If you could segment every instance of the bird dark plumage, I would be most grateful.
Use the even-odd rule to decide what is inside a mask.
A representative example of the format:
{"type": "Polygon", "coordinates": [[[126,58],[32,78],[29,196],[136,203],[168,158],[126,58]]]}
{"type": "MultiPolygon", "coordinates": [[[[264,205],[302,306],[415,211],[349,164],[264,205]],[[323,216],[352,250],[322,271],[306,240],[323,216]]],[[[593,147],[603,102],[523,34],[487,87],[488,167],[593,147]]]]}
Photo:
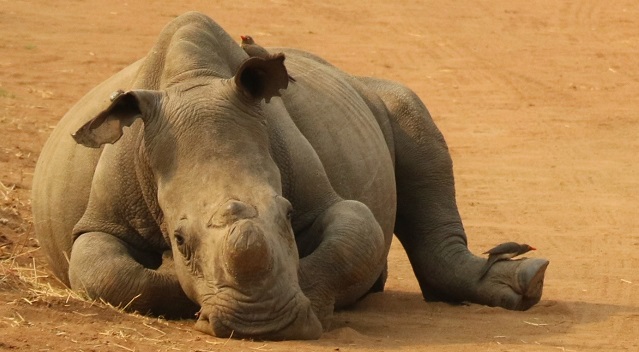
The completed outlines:
{"type": "MultiPolygon", "coordinates": [[[[256,43],[252,37],[248,35],[242,35],[241,38],[242,39],[241,46],[244,51],[251,57],[259,57],[264,59],[268,59],[274,56],[262,46],[256,43]]],[[[290,82],[295,82],[295,79],[288,74],[288,78],[290,82]]]]}
{"type": "Polygon", "coordinates": [[[265,48],[257,44],[252,37],[244,34],[241,38],[242,39],[241,46],[244,51],[251,57],[260,57],[265,59],[270,58],[272,54],[268,52],[265,48]]]}
{"type": "Polygon", "coordinates": [[[493,264],[499,261],[505,260],[509,260],[517,256],[525,253],[532,250],[536,250],[537,249],[527,244],[521,244],[514,242],[507,242],[499,245],[483,253],[489,255],[486,263],[482,269],[480,276],[480,280],[484,277],[493,264]]]}

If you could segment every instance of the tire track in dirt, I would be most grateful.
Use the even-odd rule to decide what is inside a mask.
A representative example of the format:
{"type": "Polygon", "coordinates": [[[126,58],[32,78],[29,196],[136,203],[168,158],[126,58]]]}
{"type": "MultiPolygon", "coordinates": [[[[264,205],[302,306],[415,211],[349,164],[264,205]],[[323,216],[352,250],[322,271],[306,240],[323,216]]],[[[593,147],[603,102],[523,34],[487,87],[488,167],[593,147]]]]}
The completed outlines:
{"type": "Polygon", "coordinates": [[[552,22],[560,32],[567,33],[573,42],[578,44],[579,50],[574,54],[583,56],[581,63],[591,62],[605,66],[613,74],[622,73],[614,81],[628,79],[635,83],[639,81],[639,77],[635,66],[634,68],[619,66],[635,60],[629,58],[637,56],[636,50],[631,50],[639,45],[639,32],[636,26],[636,19],[639,15],[639,9],[635,2],[623,1],[618,1],[613,4],[596,1],[583,1],[579,2],[561,2],[558,11],[558,16],[553,16],[552,22]]]}
{"type": "Polygon", "coordinates": [[[602,12],[601,4],[604,2],[588,1],[577,1],[575,2],[562,2],[557,16],[551,20],[556,21],[560,29],[566,30],[571,29],[577,26],[586,28],[592,35],[588,40],[595,39],[601,41],[601,35],[598,29],[602,12]]]}
{"type": "MultiPolygon", "coordinates": [[[[573,118],[583,119],[578,113],[568,111],[566,116],[555,121],[545,121],[559,129],[553,133],[547,128],[533,125],[535,131],[543,132],[541,136],[537,136],[536,151],[527,150],[525,145],[513,146],[532,158],[529,163],[507,159],[488,161],[491,165],[484,165],[484,172],[494,167],[505,171],[505,175],[517,175],[517,182],[510,184],[485,172],[464,191],[471,194],[470,199],[482,199],[479,219],[489,219],[470,221],[469,231],[495,238],[510,236],[509,231],[535,236],[535,228],[530,220],[536,217],[543,222],[536,229],[551,231],[536,237],[543,240],[540,244],[543,248],[538,255],[551,259],[552,267],[549,278],[546,297],[561,296],[577,300],[605,297],[612,305],[595,305],[582,307],[588,310],[574,316],[576,327],[606,320],[610,321],[609,326],[599,332],[606,333],[612,331],[622,339],[633,317],[615,316],[634,304],[631,298],[633,291],[627,287],[620,287],[618,262],[602,253],[602,248],[616,248],[623,244],[606,241],[605,228],[618,226],[615,212],[607,209],[610,196],[607,189],[597,189],[600,182],[604,182],[607,178],[587,163],[596,147],[584,142],[590,137],[576,135],[570,130],[573,118]],[[551,179],[539,180],[539,173],[526,175],[535,160],[539,168],[548,164],[549,156],[559,152],[558,159],[560,164],[549,172],[557,181],[551,179]],[[553,288],[552,277],[562,277],[565,286],[576,288],[567,292],[553,288]],[[513,218],[521,211],[535,214],[520,222],[513,218]],[[516,189],[523,186],[528,189],[524,197],[516,197],[516,189]],[[499,189],[500,194],[493,196],[481,189],[499,189]],[[507,198],[512,205],[495,203],[501,197],[507,198]],[[592,277],[594,271],[603,275],[586,281],[582,278],[592,277]],[[532,190],[544,190],[531,199],[532,190]],[[566,214],[574,214],[574,218],[568,219],[566,214]],[[546,139],[548,144],[538,142],[546,139]],[[534,187],[529,186],[534,183],[539,183],[534,187]],[[514,226],[504,226],[505,222],[514,226]]],[[[484,88],[495,88],[503,94],[497,96],[519,102],[519,105],[500,105],[514,111],[529,104],[561,105],[577,107],[585,97],[575,95],[564,86],[553,84],[561,81],[551,77],[544,66],[534,60],[538,48],[534,48],[526,62],[532,70],[516,71],[510,69],[510,63],[501,61],[501,66],[494,65],[485,51],[479,53],[462,46],[439,58],[443,62],[455,56],[473,55],[473,67],[484,69],[469,80],[458,83],[473,84],[489,75],[491,79],[484,88]]],[[[598,8],[578,5],[574,10],[579,21],[587,22],[598,15],[598,8]]],[[[588,53],[576,53],[567,63],[578,62],[587,58],[588,53]]],[[[499,40],[515,44],[517,37],[504,32],[499,40]]],[[[561,36],[574,31],[574,25],[569,22],[561,36]]],[[[480,246],[486,243],[486,237],[471,237],[480,246]]],[[[615,231],[606,235],[622,238],[623,234],[615,231]]],[[[466,180],[473,175],[460,173],[466,180]]],[[[529,120],[522,128],[532,127],[529,120]]],[[[492,95],[490,105],[496,106],[492,95]]],[[[540,115],[540,121],[548,119],[540,115]]],[[[517,64],[518,70],[525,66],[517,64]]],[[[465,164],[473,170],[473,165],[465,164]]],[[[527,48],[518,48],[521,52],[527,48]]],[[[601,139],[610,140],[608,136],[601,139]]]]}

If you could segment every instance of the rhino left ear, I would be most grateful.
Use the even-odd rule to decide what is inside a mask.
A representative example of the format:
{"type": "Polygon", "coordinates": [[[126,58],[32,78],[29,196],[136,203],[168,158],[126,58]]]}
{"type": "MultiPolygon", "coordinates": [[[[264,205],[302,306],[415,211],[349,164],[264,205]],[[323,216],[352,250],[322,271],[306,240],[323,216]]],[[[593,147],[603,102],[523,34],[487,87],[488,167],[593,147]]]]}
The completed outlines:
{"type": "Polygon", "coordinates": [[[131,126],[135,120],[139,117],[144,120],[152,114],[153,107],[158,104],[160,99],[160,92],[145,90],[136,90],[127,92],[116,92],[111,98],[112,101],[110,106],[88,122],[72,135],[76,142],[90,148],[99,148],[103,145],[108,143],[112,144],[118,141],[122,137],[124,126],[131,126]]]}
{"type": "Polygon", "coordinates": [[[286,89],[289,81],[288,77],[288,73],[284,65],[285,56],[282,52],[267,58],[257,57],[251,57],[244,61],[238,70],[234,78],[235,83],[238,88],[245,96],[260,101],[263,97],[268,104],[273,96],[281,96],[279,89],[286,89]]]}

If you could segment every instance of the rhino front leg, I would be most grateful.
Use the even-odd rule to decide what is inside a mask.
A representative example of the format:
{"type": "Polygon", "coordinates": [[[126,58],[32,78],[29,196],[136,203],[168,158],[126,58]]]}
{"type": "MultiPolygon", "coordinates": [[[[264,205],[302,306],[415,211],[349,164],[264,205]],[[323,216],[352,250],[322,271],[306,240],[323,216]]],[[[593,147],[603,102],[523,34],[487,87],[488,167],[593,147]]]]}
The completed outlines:
{"type": "Polygon", "coordinates": [[[472,254],[467,247],[467,239],[456,204],[452,162],[444,138],[432,120],[426,108],[417,96],[411,90],[393,83],[371,79],[362,80],[377,92],[384,102],[389,112],[395,145],[398,208],[395,232],[406,251],[424,296],[427,300],[466,301],[518,310],[528,309],[541,299],[543,280],[548,261],[540,259],[506,262],[493,266],[484,279],[480,280],[481,268],[487,260],[472,254]]]}
{"type": "Polygon", "coordinates": [[[199,307],[187,298],[180,286],[172,267],[172,259],[169,255],[161,258],[159,254],[146,253],[132,247],[116,237],[109,234],[97,232],[84,233],[76,239],[72,248],[69,266],[69,276],[72,290],[84,292],[93,299],[101,299],[115,306],[124,307],[130,311],[137,311],[143,314],[150,313],[157,315],[165,315],[171,317],[192,317],[199,307]]]}
{"type": "Polygon", "coordinates": [[[314,311],[322,323],[324,330],[328,329],[334,308],[342,307],[353,303],[367,292],[380,276],[385,265],[386,250],[383,231],[367,206],[357,201],[345,200],[336,203],[323,212],[315,221],[304,237],[313,239],[319,243],[313,252],[301,258],[299,271],[300,285],[304,293],[311,301],[314,311]]]}

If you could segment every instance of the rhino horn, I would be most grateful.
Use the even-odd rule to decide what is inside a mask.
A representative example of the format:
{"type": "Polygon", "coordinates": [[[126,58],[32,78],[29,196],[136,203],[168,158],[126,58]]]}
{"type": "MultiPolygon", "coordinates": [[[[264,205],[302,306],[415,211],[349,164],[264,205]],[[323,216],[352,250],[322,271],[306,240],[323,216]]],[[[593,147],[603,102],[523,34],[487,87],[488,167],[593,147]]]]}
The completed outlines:
{"type": "Polygon", "coordinates": [[[248,281],[263,277],[265,273],[271,271],[273,264],[273,259],[267,242],[262,229],[256,225],[254,221],[250,220],[240,220],[231,227],[226,239],[224,254],[228,271],[235,278],[240,281],[248,281]]]}

